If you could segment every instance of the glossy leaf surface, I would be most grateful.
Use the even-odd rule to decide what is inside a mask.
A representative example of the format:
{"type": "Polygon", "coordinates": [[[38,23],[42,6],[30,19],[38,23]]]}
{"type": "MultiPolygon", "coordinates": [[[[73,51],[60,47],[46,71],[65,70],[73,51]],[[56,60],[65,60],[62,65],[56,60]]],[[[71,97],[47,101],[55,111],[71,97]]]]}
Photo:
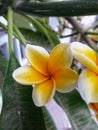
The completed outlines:
{"type": "Polygon", "coordinates": [[[72,126],[73,130],[98,130],[98,127],[94,120],[92,118],[89,110],[87,106],[80,96],[77,90],[75,90],[69,93],[61,94],[57,92],[55,98],[56,102],[61,106],[66,113],[69,119],[72,126]]]}
{"type": "MultiPolygon", "coordinates": [[[[6,75],[4,83],[2,89],[3,102],[3,106],[2,111],[0,117],[0,130],[33,130],[46,130],[46,128],[47,128],[45,124],[47,121],[45,118],[45,122],[44,122],[43,110],[46,111],[44,107],[42,111],[42,109],[40,106],[40,108],[35,106],[33,103],[32,98],[32,87],[30,86],[23,86],[19,84],[16,83],[12,77],[12,73],[14,69],[16,69],[19,65],[17,61],[13,55],[11,55],[11,57],[9,61],[6,75]]],[[[47,112],[44,112],[44,114],[47,118],[48,114],[47,112]]],[[[52,121],[53,128],[54,126],[55,129],[55,126],[52,121]]],[[[52,120],[51,117],[49,118],[52,120]]],[[[49,125],[48,127],[50,127],[49,125]]]]}

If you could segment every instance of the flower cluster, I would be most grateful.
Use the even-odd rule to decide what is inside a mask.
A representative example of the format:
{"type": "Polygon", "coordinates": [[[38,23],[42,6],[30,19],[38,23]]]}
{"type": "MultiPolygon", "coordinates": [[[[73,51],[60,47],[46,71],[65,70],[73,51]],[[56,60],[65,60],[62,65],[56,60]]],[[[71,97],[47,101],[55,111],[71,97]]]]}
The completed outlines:
{"type": "Polygon", "coordinates": [[[13,74],[13,78],[19,83],[26,85],[32,85],[33,87],[33,93],[32,95],[34,103],[38,106],[42,106],[49,102],[54,96],[56,90],[62,93],[68,92],[72,90],[77,86],[77,81],[78,83],[78,89],[82,97],[89,106],[96,112],[96,116],[98,116],[98,67],[98,54],[92,49],[86,45],[82,43],[76,42],[74,42],[70,45],[65,43],[57,45],[51,52],[50,54],[43,48],[39,46],[31,45],[28,44],[26,47],[26,56],[30,64],[19,68],[14,71],[13,74]],[[85,67],[79,76],[78,76],[77,72],[76,72],[70,68],[70,67],[72,63],[73,57],[78,61],[84,65],[85,67]]]}

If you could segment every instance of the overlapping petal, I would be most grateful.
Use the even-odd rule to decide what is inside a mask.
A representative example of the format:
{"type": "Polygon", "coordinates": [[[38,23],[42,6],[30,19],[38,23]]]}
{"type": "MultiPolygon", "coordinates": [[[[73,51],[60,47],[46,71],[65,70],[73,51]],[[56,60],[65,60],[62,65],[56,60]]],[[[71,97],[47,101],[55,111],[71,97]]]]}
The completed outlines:
{"type": "Polygon", "coordinates": [[[80,75],[79,80],[78,86],[79,90],[79,91],[84,100],[89,104],[89,103],[96,102],[94,103],[98,102],[98,75],[94,72],[93,72],[88,69],[85,70],[84,69],[80,75]]]}
{"type": "Polygon", "coordinates": [[[51,70],[48,70],[53,72],[58,69],[62,67],[66,67],[64,66],[69,67],[71,65],[72,61],[72,55],[71,50],[69,46],[69,44],[65,43],[63,43],[58,45],[51,51],[49,61],[49,69],[51,70]]]}
{"type": "Polygon", "coordinates": [[[73,42],[71,45],[72,52],[74,56],[78,61],[91,70],[97,73],[98,73],[98,66],[97,68],[98,62],[98,55],[89,47],[88,46],[78,42],[73,42]]]}
{"type": "Polygon", "coordinates": [[[39,46],[31,45],[28,44],[26,47],[26,56],[29,61],[33,67],[41,73],[47,75],[48,71],[48,63],[49,55],[47,51],[43,48],[39,46]]]}
{"type": "Polygon", "coordinates": [[[26,85],[30,85],[39,83],[44,81],[47,80],[47,77],[46,77],[36,70],[31,66],[23,66],[25,67],[21,67],[17,69],[13,72],[13,77],[18,83],[26,85]]]}
{"type": "Polygon", "coordinates": [[[78,74],[74,71],[72,69],[63,67],[63,68],[57,70],[54,74],[54,76],[53,74],[56,84],[56,89],[60,92],[67,92],[73,90],[76,86],[76,85],[78,78],[78,74]]]}
{"type": "Polygon", "coordinates": [[[96,113],[98,114],[98,103],[92,103],[88,104],[91,109],[96,113]]]}
{"type": "Polygon", "coordinates": [[[52,79],[50,79],[40,84],[36,85],[33,89],[33,95],[32,93],[34,103],[38,106],[42,106],[49,102],[53,97],[54,95],[56,86],[55,85],[55,81],[52,79]]]}
{"type": "Polygon", "coordinates": [[[26,56],[30,63],[30,65],[18,68],[13,73],[13,78],[18,82],[25,85],[32,85],[33,87],[33,92],[32,94],[34,103],[38,106],[42,106],[49,102],[53,97],[56,90],[60,92],[67,92],[73,90],[76,86],[78,75],[76,72],[69,68],[72,62],[73,57],[72,56],[72,52],[69,46],[69,44],[67,44],[63,43],[65,44],[60,44],[55,47],[50,54],[49,56],[48,52],[43,48],[38,46],[31,45],[27,45],[26,48],[26,56]]]}

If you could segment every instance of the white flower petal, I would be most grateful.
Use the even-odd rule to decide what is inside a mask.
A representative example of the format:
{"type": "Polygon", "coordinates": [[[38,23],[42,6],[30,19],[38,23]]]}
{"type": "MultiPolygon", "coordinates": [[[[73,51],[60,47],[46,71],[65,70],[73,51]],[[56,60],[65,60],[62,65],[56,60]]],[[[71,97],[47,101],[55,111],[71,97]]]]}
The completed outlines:
{"type": "Polygon", "coordinates": [[[72,44],[71,42],[71,47],[73,55],[77,60],[89,69],[93,71],[98,73],[98,65],[97,67],[98,63],[98,56],[96,52],[94,51],[89,47],[88,46],[78,42],[73,42],[72,44]]]}
{"type": "Polygon", "coordinates": [[[80,75],[79,80],[78,86],[79,90],[79,91],[82,97],[88,104],[94,102],[98,102],[98,75],[95,73],[87,69],[85,71],[84,69],[80,75]]]}

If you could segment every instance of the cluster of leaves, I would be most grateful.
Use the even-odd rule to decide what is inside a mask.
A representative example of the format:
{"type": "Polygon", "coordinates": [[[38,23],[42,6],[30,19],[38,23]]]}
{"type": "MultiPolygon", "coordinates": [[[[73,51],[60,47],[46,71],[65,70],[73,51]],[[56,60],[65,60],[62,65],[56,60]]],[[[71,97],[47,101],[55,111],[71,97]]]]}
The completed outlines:
{"type": "MultiPolygon", "coordinates": [[[[8,62],[9,63],[5,63],[4,59],[0,57],[0,79],[2,73],[4,78],[5,77],[2,88],[2,92],[3,104],[2,111],[0,117],[0,130],[34,130],[32,129],[41,130],[57,130],[57,129],[52,119],[52,118],[46,108],[44,107],[39,108],[34,105],[31,95],[32,95],[32,87],[28,86],[23,86],[16,83],[12,77],[12,73],[18,66],[19,68],[19,64],[15,57],[13,53],[12,53],[8,62]],[[4,65],[7,64],[7,66],[4,65]]],[[[51,48],[56,45],[60,42],[59,39],[58,33],[54,32],[54,31],[50,26],[48,22],[49,18],[44,17],[36,17],[24,14],[14,13],[14,22],[13,31],[14,31],[13,35],[24,45],[26,45],[26,43],[34,44],[38,45],[43,46],[48,49],[49,52],[51,48]],[[21,22],[20,20],[21,17],[21,22]]],[[[72,92],[64,94],[56,93],[54,100],[55,98],[55,100],[58,104],[64,111],[67,115],[71,124],[73,130],[97,130],[98,128],[96,124],[92,118],[87,105],[86,104],[82,99],[77,90],[72,91],[72,92]]],[[[15,9],[18,13],[18,9],[23,12],[29,12],[29,7],[30,3],[29,2],[27,8],[25,8],[27,2],[25,3],[24,4],[24,9],[21,4],[15,9]]],[[[6,30],[7,31],[8,31],[8,27],[2,23],[0,23],[0,26],[6,30]]],[[[49,14],[45,12],[45,15],[49,16],[49,14]]],[[[4,17],[7,21],[6,13],[4,17]]],[[[17,3],[19,1],[18,0],[15,2],[17,3]]]]}

